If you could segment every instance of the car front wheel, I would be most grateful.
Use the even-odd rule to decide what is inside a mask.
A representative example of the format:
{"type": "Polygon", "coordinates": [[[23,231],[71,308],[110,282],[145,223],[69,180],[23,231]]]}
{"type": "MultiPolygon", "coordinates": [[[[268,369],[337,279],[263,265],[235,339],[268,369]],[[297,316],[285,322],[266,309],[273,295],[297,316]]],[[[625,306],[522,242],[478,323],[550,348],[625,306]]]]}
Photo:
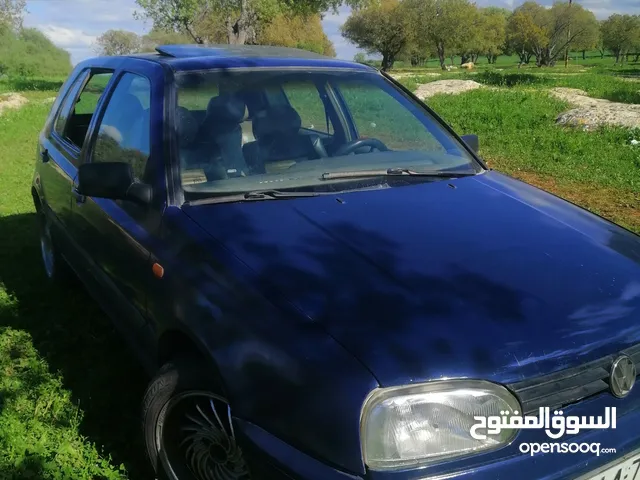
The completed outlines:
{"type": "Polygon", "coordinates": [[[194,362],[176,362],[165,365],[148,387],[143,404],[143,427],[147,451],[151,461],[160,477],[169,480],[242,480],[251,478],[242,452],[237,443],[231,417],[231,409],[225,398],[212,390],[201,370],[194,362]]]}

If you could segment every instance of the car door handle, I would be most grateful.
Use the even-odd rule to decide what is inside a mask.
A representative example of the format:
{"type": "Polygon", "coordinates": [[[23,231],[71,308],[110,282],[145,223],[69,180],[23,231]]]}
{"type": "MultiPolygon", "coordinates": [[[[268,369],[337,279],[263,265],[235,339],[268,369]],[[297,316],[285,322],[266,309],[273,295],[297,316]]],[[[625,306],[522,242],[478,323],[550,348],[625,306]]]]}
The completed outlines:
{"type": "Polygon", "coordinates": [[[47,149],[45,149],[40,152],[41,159],[43,163],[47,163],[49,160],[50,159],[49,154],[47,149]]]}
{"type": "Polygon", "coordinates": [[[78,192],[77,188],[75,185],[72,189],[72,194],[75,198],[77,204],[81,204],[85,203],[86,197],[78,192]]]}

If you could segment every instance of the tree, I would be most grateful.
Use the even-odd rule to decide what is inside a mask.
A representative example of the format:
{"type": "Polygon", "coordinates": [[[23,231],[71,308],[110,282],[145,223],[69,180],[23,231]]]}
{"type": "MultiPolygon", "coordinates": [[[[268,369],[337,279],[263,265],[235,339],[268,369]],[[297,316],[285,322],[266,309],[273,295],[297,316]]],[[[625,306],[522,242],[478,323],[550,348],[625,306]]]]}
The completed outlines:
{"type": "Polygon", "coordinates": [[[546,40],[546,33],[536,20],[537,15],[545,8],[533,2],[526,2],[517,8],[509,18],[507,23],[506,32],[508,48],[519,56],[520,60],[520,65],[529,63],[531,56],[533,56],[536,45],[544,44],[546,40]]]}
{"type": "Polygon", "coordinates": [[[204,18],[214,18],[217,25],[224,29],[227,42],[231,44],[244,44],[253,40],[257,35],[260,29],[280,14],[297,15],[315,15],[331,9],[335,10],[344,3],[352,7],[357,7],[365,4],[370,0],[182,0],[135,0],[142,11],[136,13],[136,17],[146,17],[151,19],[156,27],[167,30],[183,32],[189,35],[197,43],[205,43],[205,38],[197,32],[196,27],[200,20],[204,18]]]}
{"type": "Polygon", "coordinates": [[[568,49],[583,44],[595,44],[597,40],[598,23],[593,13],[585,9],[579,4],[570,5],[564,2],[558,2],[548,9],[532,1],[527,1],[515,10],[507,26],[507,33],[508,41],[512,47],[520,56],[521,60],[528,60],[531,55],[535,55],[537,66],[549,66],[554,65],[559,56],[568,49]]]}
{"type": "Polygon", "coordinates": [[[26,6],[26,0],[0,0],[0,25],[7,25],[16,32],[21,29],[26,6]]]}
{"type": "Polygon", "coordinates": [[[140,52],[153,52],[159,45],[169,45],[188,44],[192,43],[192,39],[188,36],[184,34],[176,32],[159,30],[160,29],[153,29],[141,38],[141,43],[140,52]]]}
{"type": "Polygon", "coordinates": [[[320,15],[305,16],[299,15],[278,15],[256,35],[256,43],[263,45],[271,45],[298,48],[334,57],[336,53],[332,43],[326,35],[322,27],[320,15]]]}
{"type": "Polygon", "coordinates": [[[359,52],[354,55],[354,59],[353,60],[358,63],[365,64],[366,64],[367,58],[366,60],[366,56],[363,52],[359,52]]]}
{"type": "Polygon", "coordinates": [[[577,51],[582,51],[583,59],[586,57],[586,51],[596,47],[600,33],[600,25],[595,16],[591,11],[584,9],[581,5],[577,4],[572,5],[570,9],[565,5],[565,10],[569,18],[569,22],[566,34],[568,38],[572,37],[573,33],[577,31],[578,35],[572,38],[566,46],[566,58],[568,61],[568,53],[570,48],[577,51]]]}
{"type": "Polygon", "coordinates": [[[601,56],[601,59],[603,59],[607,51],[605,45],[604,47],[603,28],[604,20],[599,22],[599,28],[598,39],[596,43],[596,47],[599,52],[601,56]]]}
{"type": "Polygon", "coordinates": [[[506,30],[507,20],[511,13],[509,10],[496,7],[489,7],[481,9],[481,31],[482,53],[486,56],[489,63],[495,64],[498,56],[504,52],[506,41],[506,30]]]}
{"type": "Polygon", "coordinates": [[[122,30],[108,30],[96,39],[97,51],[102,55],[112,56],[119,55],[125,55],[140,51],[141,47],[141,39],[136,33],[122,30]]]}
{"type": "Polygon", "coordinates": [[[628,15],[613,14],[606,20],[602,24],[601,28],[603,45],[606,49],[611,51],[615,57],[615,64],[623,63],[624,57],[636,43],[640,43],[640,17],[628,15]]]}
{"type": "Polygon", "coordinates": [[[382,55],[382,70],[387,71],[391,69],[396,58],[408,45],[411,34],[406,11],[403,4],[396,0],[382,0],[380,4],[370,6],[366,8],[353,11],[341,29],[344,37],[369,53],[378,53],[382,55]]]}
{"type": "Polygon", "coordinates": [[[475,5],[467,0],[404,0],[411,13],[412,29],[415,33],[419,45],[427,51],[434,49],[439,59],[442,70],[446,70],[445,60],[448,55],[452,55],[465,49],[477,28],[478,11],[475,5]]]}
{"type": "Polygon", "coordinates": [[[43,33],[35,29],[25,28],[16,31],[7,24],[0,24],[0,74],[14,75],[26,77],[31,76],[66,76],[71,70],[70,56],[68,52],[55,46],[43,33]]]}
{"type": "Polygon", "coordinates": [[[475,63],[480,55],[485,55],[490,63],[494,63],[499,55],[503,53],[506,37],[505,29],[507,16],[510,12],[500,8],[494,7],[488,7],[479,10],[477,15],[468,19],[468,24],[471,34],[467,41],[467,45],[463,46],[462,50],[459,52],[461,56],[461,64],[471,61],[475,63]]]}

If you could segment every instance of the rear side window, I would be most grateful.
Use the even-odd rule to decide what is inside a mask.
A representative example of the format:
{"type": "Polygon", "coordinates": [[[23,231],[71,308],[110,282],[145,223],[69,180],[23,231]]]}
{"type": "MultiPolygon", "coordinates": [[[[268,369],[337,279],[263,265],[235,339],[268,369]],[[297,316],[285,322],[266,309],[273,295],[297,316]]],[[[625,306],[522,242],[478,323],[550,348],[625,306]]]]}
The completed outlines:
{"type": "Polygon", "coordinates": [[[333,128],[325,110],[325,106],[315,85],[310,82],[287,82],[282,87],[290,105],[297,111],[301,118],[303,128],[329,134],[333,134],[333,128]]]}
{"type": "Polygon", "coordinates": [[[56,134],[80,150],[83,146],[85,137],[99,101],[102,96],[113,73],[109,72],[94,73],[90,75],[89,80],[85,82],[86,75],[82,76],[72,88],[64,102],[59,115],[55,123],[54,129],[56,134]]]}
{"type": "Polygon", "coordinates": [[[150,151],[150,121],[151,85],[147,78],[131,73],[126,73],[121,77],[110,98],[100,124],[92,158],[92,162],[125,162],[131,164],[136,179],[143,180],[146,166],[150,151]]]}
{"type": "Polygon", "coordinates": [[[84,84],[89,73],[85,71],[79,76],[69,89],[58,113],[54,126],[54,130],[60,137],[64,138],[65,128],[70,114],[77,99],[80,90],[84,84]]]}

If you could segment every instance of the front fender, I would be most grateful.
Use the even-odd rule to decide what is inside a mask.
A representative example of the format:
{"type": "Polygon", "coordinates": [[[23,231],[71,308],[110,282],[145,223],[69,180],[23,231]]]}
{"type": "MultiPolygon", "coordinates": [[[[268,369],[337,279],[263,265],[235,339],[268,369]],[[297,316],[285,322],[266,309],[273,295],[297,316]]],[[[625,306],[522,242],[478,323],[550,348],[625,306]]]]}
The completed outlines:
{"type": "Polygon", "coordinates": [[[363,474],[364,470],[360,447],[360,411],[366,396],[379,385],[370,372],[326,332],[323,326],[308,319],[276,292],[268,291],[259,277],[177,208],[169,208],[165,213],[162,242],[167,247],[159,253],[158,261],[166,268],[161,290],[155,292],[149,302],[150,311],[161,332],[175,327],[190,334],[216,365],[235,417],[254,424],[298,449],[324,462],[349,472],[363,474]]]}

